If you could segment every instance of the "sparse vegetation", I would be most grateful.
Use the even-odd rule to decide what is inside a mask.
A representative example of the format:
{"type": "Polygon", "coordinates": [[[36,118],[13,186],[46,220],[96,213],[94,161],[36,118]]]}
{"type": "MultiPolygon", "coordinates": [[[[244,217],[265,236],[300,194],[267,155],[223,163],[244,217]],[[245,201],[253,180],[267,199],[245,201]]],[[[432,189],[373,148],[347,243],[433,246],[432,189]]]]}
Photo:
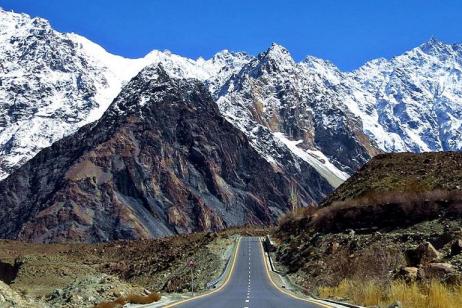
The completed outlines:
{"type": "Polygon", "coordinates": [[[101,307],[113,307],[124,300],[135,302],[141,302],[150,298],[131,296],[127,298],[127,294],[143,294],[144,289],[155,290],[163,293],[178,292],[189,289],[190,278],[189,269],[185,265],[187,260],[194,259],[198,265],[195,279],[196,285],[195,289],[199,291],[212,279],[220,274],[225,263],[223,257],[228,248],[235,242],[234,235],[261,236],[267,234],[269,230],[259,227],[246,226],[242,228],[232,228],[216,233],[199,233],[148,240],[122,241],[94,244],[72,243],[40,244],[6,240],[0,240],[0,281],[7,281],[11,290],[22,296],[24,292],[28,293],[28,298],[38,299],[47,305],[60,307],[65,303],[66,307],[92,307],[101,301],[101,307]],[[15,269],[13,274],[11,269],[15,269]]]}
{"type": "Polygon", "coordinates": [[[374,229],[383,228],[393,228],[407,226],[421,221],[434,219],[442,216],[453,217],[457,217],[462,215],[462,191],[446,191],[437,190],[433,191],[417,193],[415,192],[399,193],[380,193],[366,195],[360,198],[346,201],[335,201],[329,206],[317,209],[311,208],[305,208],[297,209],[289,213],[279,220],[280,229],[284,230],[285,224],[290,223],[302,224],[302,227],[311,228],[317,231],[324,232],[341,232],[348,229],[361,229],[370,228],[374,229]]]}
{"type": "Polygon", "coordinates": [[[395,194],[408,193],[418,193],[434,191],[462,191],[462,153],[452,152],[440,152],[438,153],[420,153],[422,154],[406,153],[383,154],[375,157],[366,164],[355,174],[339,187],[323,202],[322,206],[329,206],[335,201],[345,201],[359,199],[363,197],[372,195],[379,196],[384,193],[391,193],[395,194]]]}
{"type": "Polygon", "coordinates": [[[462,214],[462,192],[458,191],[443,191],[438,190],[434,191],[417,193],[413,192],[403,193],[385,193],[368,195],[358,199],[333,202],[331,206],[320,209],[315,213],[311,217],[310,225],[314,226],[316,230],[328,232],[336,232],[345,230],[349,228],[359,229],[362,228],[391,228],[409,225],[425,220],[435,219],[441,216],[458,216],[462,214]]]}
{"type": "Polygon", "coordinates": [[[343,280],[335,287],[323,287],[319,288],[319,295],[326,298],[328,297],[333,298],[348,299],[358,304],[369,306],[376,305],[382,307],[386,307],[399,302],[404,308],[457,308],[462,307],[462,286],[458,285],[456,286],[446,285],[437,280],[433,280],[427,283],[407,283],[403,281],[394,281],[389,284],[385,284],[382,282],[371,280],[343,280]]]}
{"type": "Polygon", "coordinates": [[[298,221],[304,218],[309,217],[315,213],[318,209],[314,206],[308,206],[310,207],[305,207],[295,208],[291,211],[283,215],[279,218],[278,225],[282,225],[286,223],[294,221],[298,221]]]}
{"type": "Polygon", "coordinates": [[[335,191],[316,209],[302,209],[289,213],[281,219],[274,235],[279,246],[274,256],[282,270],[286,270],[290,279],[311,293],[317,293],[322,297],[335,297],[357,304],[385,307],[398,302],[404,307],[449,308],[462,306],[462,153],[426,153],[422,154],[400,153],[381,155],[375,157],[335,191]]]}

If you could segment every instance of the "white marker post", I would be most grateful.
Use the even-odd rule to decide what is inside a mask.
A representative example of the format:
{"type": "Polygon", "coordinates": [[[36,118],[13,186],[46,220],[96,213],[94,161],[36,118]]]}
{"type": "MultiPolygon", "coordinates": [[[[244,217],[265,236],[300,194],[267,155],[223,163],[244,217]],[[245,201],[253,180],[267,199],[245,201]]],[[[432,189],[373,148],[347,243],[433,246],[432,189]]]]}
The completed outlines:
{"type": "Polygon", "coordinates": [[[194,295],[194,285],[193,278],[194,280],[193,273],[193,269],[195,265],[194,261],[192,260],[191,259],[188,263],[189,268],[190,266],[191,272],[191,292],[193,297],[194,295]]]}

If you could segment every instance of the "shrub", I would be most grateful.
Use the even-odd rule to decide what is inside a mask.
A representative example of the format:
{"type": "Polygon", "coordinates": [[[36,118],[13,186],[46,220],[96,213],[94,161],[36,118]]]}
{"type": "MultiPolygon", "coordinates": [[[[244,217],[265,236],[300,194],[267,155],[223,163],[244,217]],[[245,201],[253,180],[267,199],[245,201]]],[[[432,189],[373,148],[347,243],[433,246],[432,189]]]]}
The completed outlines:
{"type": "Polygon", "coordinates": [[[449,286],[435,280],[426,284],[420,283],[412,283],[408,284],[402,281],[394,281],[389,284],[385,284],[372,280],[367,281],[361,280],[344,280],[335,287],[322,287],[318,289],[320,297],[327,298],[337,298],[348,299],[356,304],[365,305],[375,305],[388,307],[389,305],[399,301],[403,307],[410,308],[455,308],[462,307],[462,286],[449,286]]]}
{"type": "Polygon", "coordinates": [[[148,295],[133,295],[135,294],[129,295],[126,298],[126,299],[129,303],[136,304],[147,304],[159,301],[161,297],[159,293],[152,293],[148,295]]]}
{"type": "Polygon", "coordinates": [[[302,208],[288,214],[280,219],[279,223],[280,229],[291,229],[286,225],[293,223],[297,224],[304,223],[303,218],[308,221],[308,226],[314,227],[315,231],[328,232],[340,232],[350,228],[355,229],[363,228],[402,227],[423,221],[437,218],[442,215],[451,216],[462,216],[462,193],[458,191],[447,191],[435,190],[426,192],[388,193],[372,193],[357,199],[342,201],[337,201],[328,206],[321,208],[302,208]]]}

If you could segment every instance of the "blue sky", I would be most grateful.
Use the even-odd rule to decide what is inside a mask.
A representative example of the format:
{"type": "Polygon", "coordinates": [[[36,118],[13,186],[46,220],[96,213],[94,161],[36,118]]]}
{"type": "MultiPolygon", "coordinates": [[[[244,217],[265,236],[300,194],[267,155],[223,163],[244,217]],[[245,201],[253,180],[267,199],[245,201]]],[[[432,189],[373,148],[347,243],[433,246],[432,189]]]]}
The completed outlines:
{"type": "Polygon", "coordinates": [[[456,0],[339,0],[296,1],[253,0],[126,0],[122,1],[116,0],[0,0],[0,6],[6,9],[43,17],[51,21],[53,27],[60,31],[78,33],[98,43],[111,52],[128,57],[141,57],[153,49],[168,49],[177,54],[194,58],[201,56],[208,58],[219,50],[226,49],[256,54],[268,48],[273,41],[287,47],[296,60],[302,60],[307,54],[330,60],[342,69],[349,70],[356,68],[368,60],[379,57],[392,57],[416,46],[434,36],[445,42],[452,43],[462,42],[462,1],[456,0]]]}

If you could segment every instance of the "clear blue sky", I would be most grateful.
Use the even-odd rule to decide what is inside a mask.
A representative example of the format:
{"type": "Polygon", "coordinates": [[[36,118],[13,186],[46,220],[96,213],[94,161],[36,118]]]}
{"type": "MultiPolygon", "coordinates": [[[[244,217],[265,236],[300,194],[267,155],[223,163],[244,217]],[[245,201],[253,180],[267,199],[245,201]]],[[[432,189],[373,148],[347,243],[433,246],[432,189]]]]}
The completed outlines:
{"type": "Polygon", "coordinates": [[[388,58],[414,47],[434,36],[445,42],[451,43],[462,42],[462,0],[319,0],[315,1],[263,0],[106,0],[0,0],[0,6],[8,10],[23,12],[48,19],[57,30],[65,32],[76,32],[98,43],[111,52],[128,57],[141,57],[153,49],[168,49],[177,54],[194,58],[201,56],[208,58],[219,50],[228,49],[256,54],[268,48],[273,41],[287,47],[297,61],[309,54],[330,60],[345,71],[356,68],[368,60],[382,56],[388,58]]]}

